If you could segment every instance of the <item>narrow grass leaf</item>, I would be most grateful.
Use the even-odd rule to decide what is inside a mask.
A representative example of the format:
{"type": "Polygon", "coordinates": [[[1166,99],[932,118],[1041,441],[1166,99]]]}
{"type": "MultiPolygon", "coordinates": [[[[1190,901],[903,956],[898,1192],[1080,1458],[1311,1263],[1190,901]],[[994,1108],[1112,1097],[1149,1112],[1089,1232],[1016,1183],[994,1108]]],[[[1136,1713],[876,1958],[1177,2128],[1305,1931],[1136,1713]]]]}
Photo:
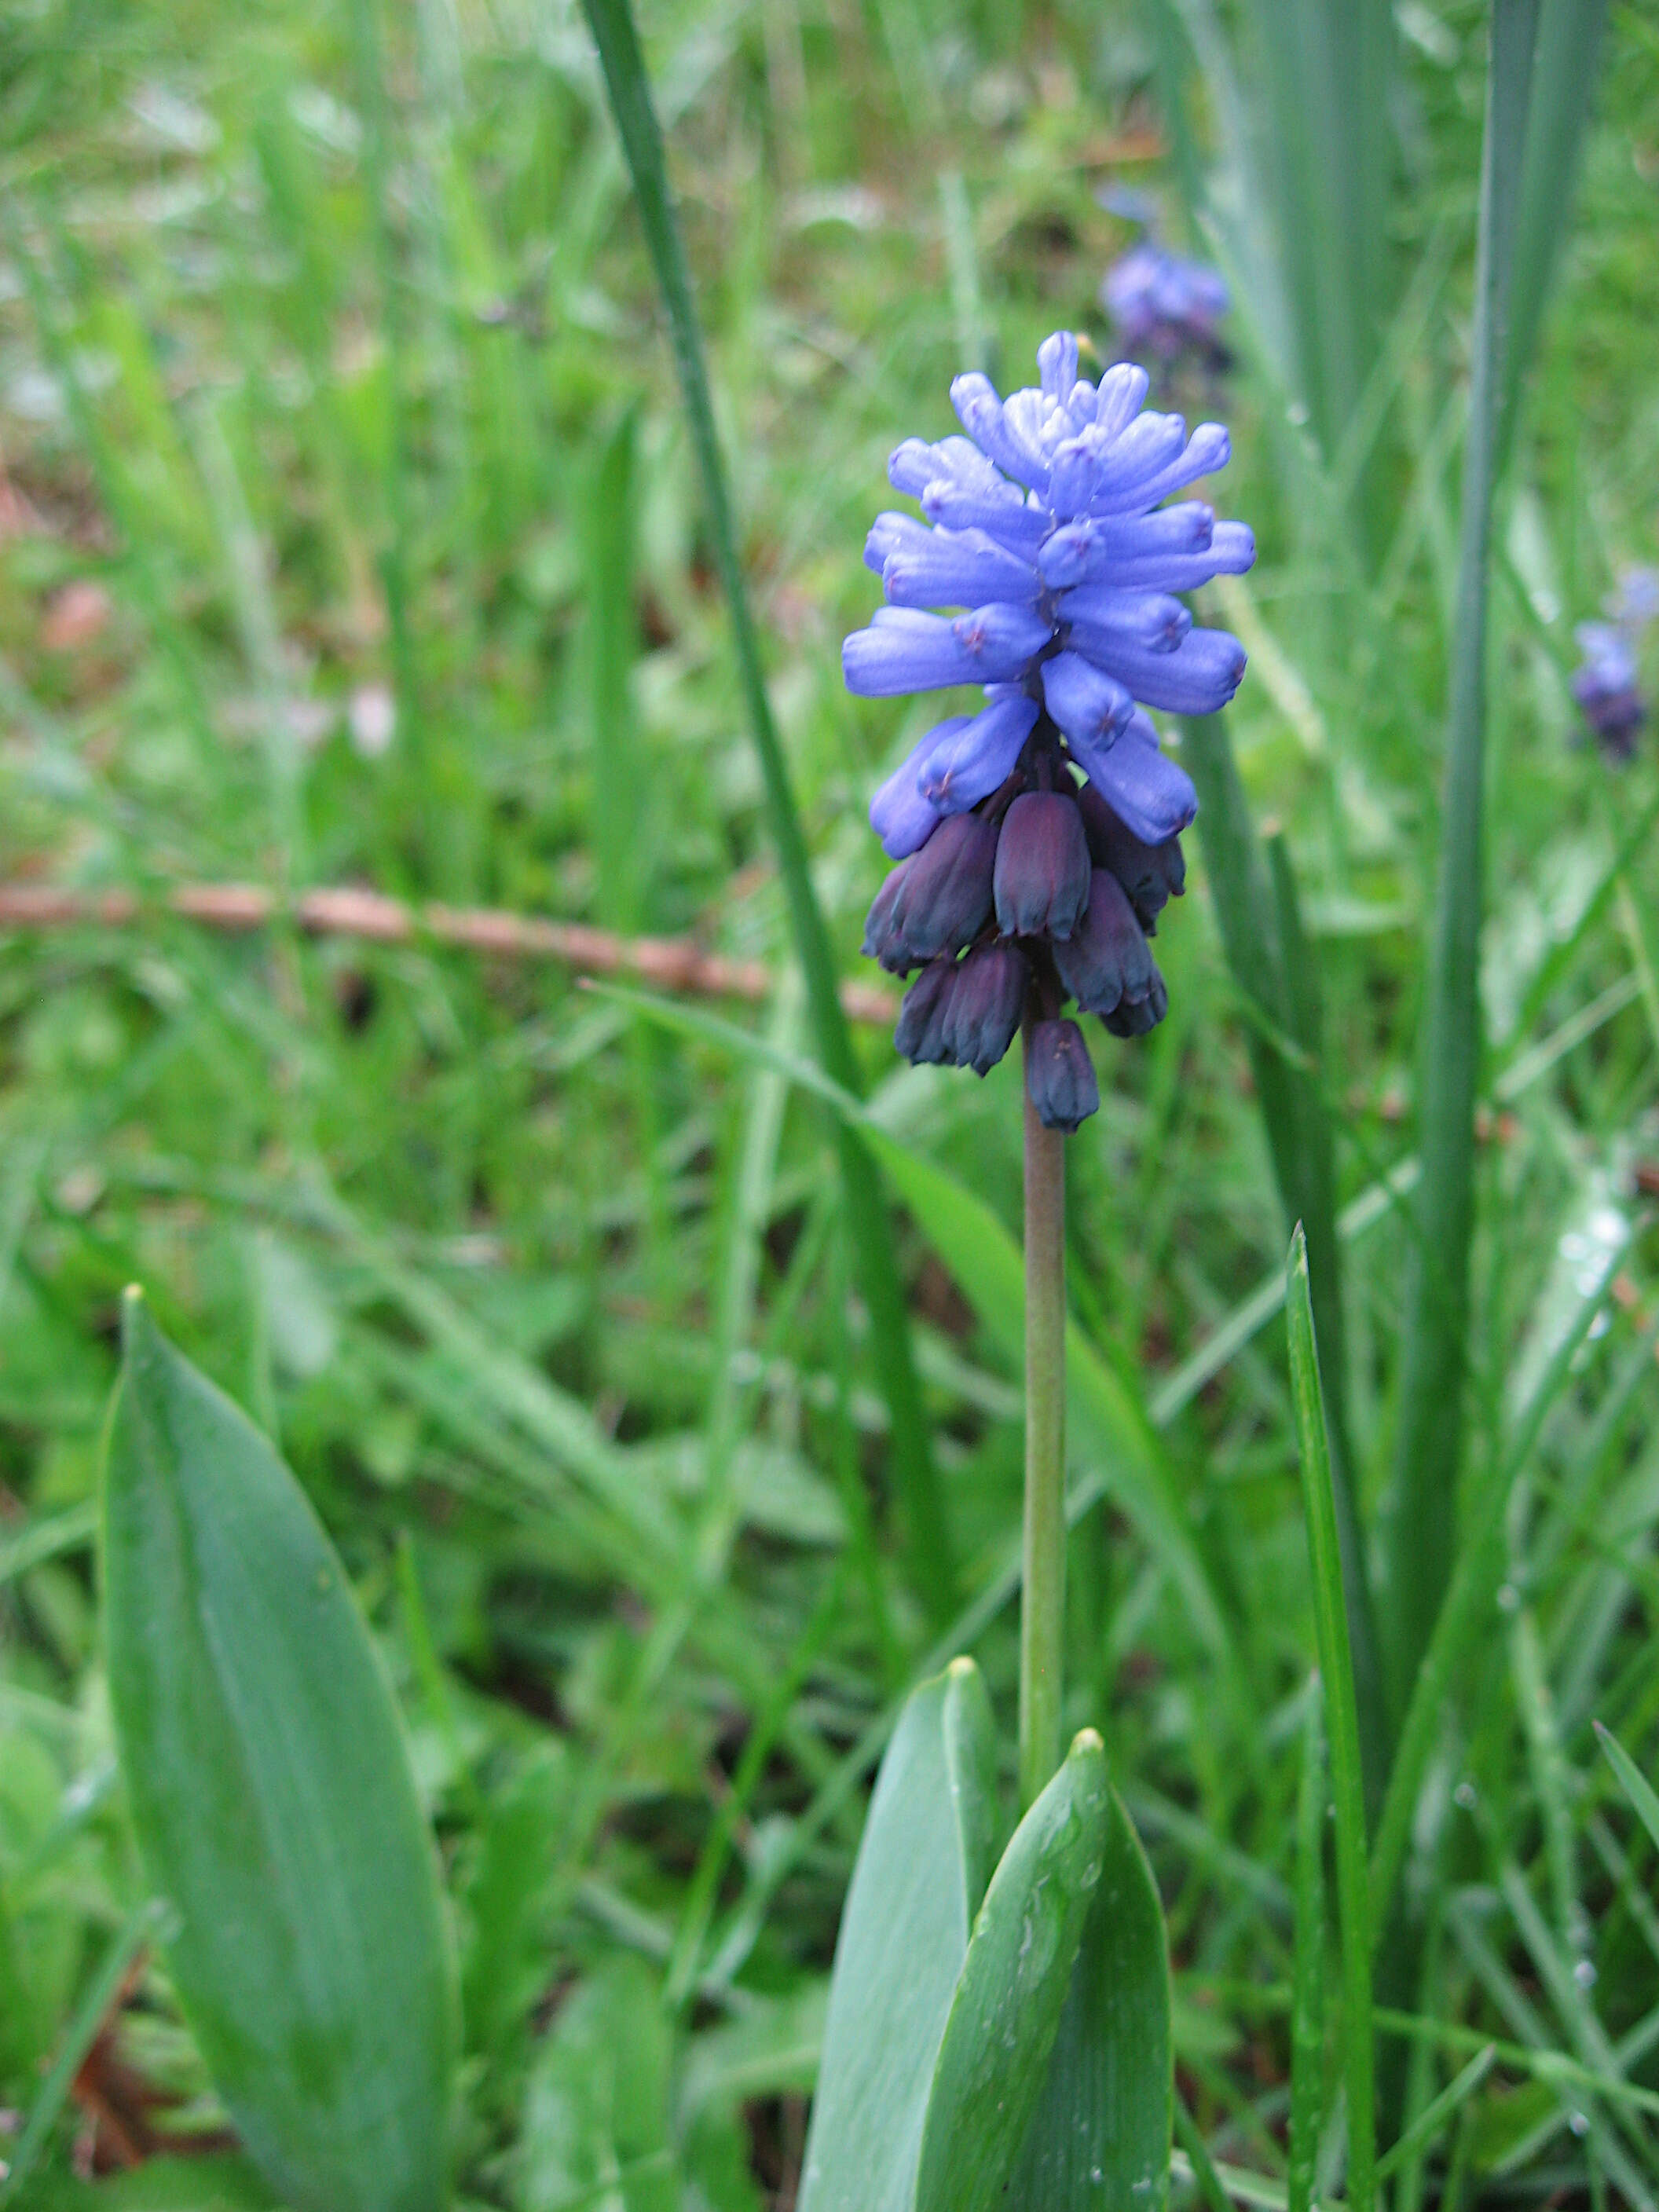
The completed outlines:
{"type": "Polygon", "coordinates": [[[1110,1795],[1101,1874],[1089,1911],[1047,2074],[1010,2188],[1010,2198],[1026,2212],[1074,2212],[1085,2204],[1098,2212],[1160,2212],[1167,2201],[1174,2093],[1170,1981],[1163,1910],[1150,1865],[1115,1790],[1110,1795]]]}
{"type": "Polygon", "coordinates": [[[76,2006],[56,2057],[0,2175],[0,2206],[22,2203],[21,2192],[48,2142],[77,2075],[118,1996],[128,1971],[161,1916],[155,1900],[146,1900],[132,1911],[110,1946],[96,1973],[76,2006]]]}
{"type": "Polygon", "coordinates": [[[1097,1733],[1085,1729],[1076,1738],[1064,1763],[1021,1821],[991,1881],[961,1969],[929,2089],[915,2200],[916,2212],[988,2212],[1004,2196],[1042,2096],[1091,1904],[1101,1879],[1111,1809],[1103,1746],[1097,1733]]]}
{"type": "MultiPolygon", "coordinates": [[[[840,1000],[833,952],[817,900],[785,757],[772,718],[736,537],[685,258],[669,191],[662,138],[629,0],[582,0],[596,41],[612,112],[632,176],[639,212],[665,309],[718,567],[728,607],[749,723],[767,794],[769,817],[820,1058],[834,1081],[856,1094],[859,1073],[840,1000]]],[[[861,1286],[871,1316],[870,1344],[891,1419],[891,1445],[904,1522],[906,1565],[913,1584],[939,1622],[949,1616],[955,1583],[945,1511],[914,1362],[908,1313],[891,1233],[873,1165],[854,1130],[843,1122],[838,1129],[840,1165],[861,1286]]]]}
{"type": "Polygon", "coordinates": [[[303,1495],[263,1435],[161,1336],[136,1291],[126,1300],[122,1376],[112,1419],[105,1474],[103,1556],[112,1705],[133,1820],[150,1878],[179,1917],[169,1966],[201,2051],[250,2154],[297,2212],[440,2212],[446,2204],[457,2021],[453,1966],[433,1851],[392,1698],[339,1562],[303,1495]]]}
{"type": "Polygon", "coordinates": [[[1323,1028],[1316,963],[1304,934],[1293,875],[1282,840],[1274,839],[1264,864],[1223,716],[1187,720],[1182,753],[1200,794],[1199,832],[1224,948],[1236,987],[1263,1018],[1247,1028],[1246,1042],[1288,1235],[1299,1221],[1307,1240],[1311,1291],[1320,1340],[1346,1611],[1352,1640],[1368,1805],[1380,1804],[1387,1760],[1386,1716],[1371,1596],[1352,1480],[1346,1383],[1346,1369],[1333,1127],[1319,1074],[1323,1028]],[[1311,1065],[1297,1066],[1273,1040],[1282,1036],[1298,1048],[1311,1065]]]}
{"type": "Polygon", "coordinates": [[[1316,2166],[1324,2118],[1324,1986],[1325,1954],[1324,1841],[1327,1802],[1322,1684],[1316,1674],[1310,1683],[1304,1727],[1296,1831],[1294,1954],[1291,1998],[1291,2057],[1289,2157],[1286,2184],[1288,2212],[1312,2212],[1316,2166]]]}
{"type": "Polygon", "coordinates": [[[1469,1267],[1474,1202],[1474,1109],[1482,1035],[1479,969],[1484,883],[1487,602],[1492,514],[1520,185],[1532,85],[1539,0],[1494,0],[1482,165],[1470,378],[1450,675],[1438,889],[1428,957],[1426,1010],[1420,1036],[1419,1125],[1423,1175],[1416,1205],[1421,1235],[1407,1248],[1402,1366],[1390,1534],[1390,1607],[1385,1650],[1396,1710],[1404,1708],[1452,1574],[1469,1311],[1469,1267]]]}
{"type": "Polygon", "coordinates": [[[1375,2199],[1375,2094],[1369,1897],[1363,1784],[1356,1705],[1316,1334],[1309,1285],[1305,1241],[1299,1227],[1290,1248],[1286,1301],[1293,1405],[1298,1442],[1318,1652],[1328,1727],[1343,1977],[1345,2070],[1348,2105],[1348,2202],[1354,2212],[1368,2212],[1375,2199]]]}
{"type": "Polygon", "coordinates": [[[1376,2178],[1381,2183],[1409,2160],[1431,2147],[1436,2140],[1486,2078],[1498,2057],[1497,2045],[1489,2042],[1423,2111],[1377,2163],[1376,2178]]]}
{"type": "Polygon", "coordinates": [[[882,1762],[843,1911],[831,1983],[822,2060],[802,2170],[799,2212],[907,2212],[913,2201],[929,2087],[989,1866],[994,1817],[994,1733],[983,1684],[972,1662],[962,1659],[910,1694],[882,1762]]]}
{"type": "Polygon", "coordinates": [[[1600,1747],[1655,1845],[1659,1849],[1659,1794],[1656,1793],[1618,1739],[1598,1721],[1593,1723],[1600,1747]]]}
{"type": "Polygon", "coordinates": [[[1374,1929],[1379,1933],[1386,1923],[1409,1837],[1412,1820],[1449,1700],[1477,1639],[1488,1627],[1492,1606],[1507,1565],[1504,1522],[1513,1484],[1571,1375],[1572,1362],[1590,1331],[1628,1241],[1626,1236],[1603,1249],[1601,1264],[1584,1285],[1573,1326],[1559,1336],[1549,1364],[1516,1420],[1506,1449],[1495,1455],[1468,1499],[1455,1571],[1419,1671],[1398,1738],[1371,1863],[1370,1899],[1374,1929]]]}

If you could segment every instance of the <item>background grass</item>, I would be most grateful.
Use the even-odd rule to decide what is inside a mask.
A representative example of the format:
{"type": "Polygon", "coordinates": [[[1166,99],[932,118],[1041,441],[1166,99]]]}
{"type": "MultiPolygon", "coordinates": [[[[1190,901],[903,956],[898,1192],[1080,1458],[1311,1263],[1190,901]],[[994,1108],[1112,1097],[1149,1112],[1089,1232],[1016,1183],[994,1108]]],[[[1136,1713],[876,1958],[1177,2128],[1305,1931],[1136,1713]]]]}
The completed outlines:
{"type": "MultiPolygon", "coordinates": [[[[108,1746],[87,1505],[112,1371],[118,1291],[149,1285],[158,1317],[277,1437],[327,1521],[380,1636],[415,1733],[461,1933],[469,2006],[464,2192],[512,2207],[791,2201],[827,1969],[877,1722],[930,1640],[924,1595],[899,1565],[878,1404],[821,1107],[778,1071],[805,1047],[800,996],[684,424],[596,63],[574,9],[58,1],[0,10],[0,873],[90,887],[243,878],[386,890],[694,932],[780,977],[760,1022],[782,1062],[669,1034],[565,976],[430,948],[211,936],[175,921],[0,939],[0,2103],[25,2109],[141,1898],[108,1746]]],[[[1492,592],[1489,921],[1482,945],[1490,1062],[1478,1170],[1469,1595],[1398,1839],[1416,1989],[1380,2053],[1406,2125],[1490,2039],[1500,2045],[1389,2173],[1395,2197],[1659,2195],[1655,1850],[1595,1746],[1594,1719],[1651,1772],[1659,1755],[1659,1462],[1650,1443],[1656,1251],[1642,1193],[1659,1182],[1659,798],[1650,754],[1620,775],[1574,742],[1572,622],[1592,615],[1618,568],[1659,556],[1659,40],[1646,10],[1616,4],[1578,218],[1523,419],[1492,592]]],[[[1127,6],[653,9],[643,25],[708,344],[775,712],[807,825],[818,891],[848,974],[881,860],[862,818],[927,708],[851,702],[836,648],[872,580],[859,564],[899,435],[949,428],[945,386],[972,353],[1027,378],[1035,342],[1057,324],[1104,338],[1094,288],[1124,228],[1092,197],[1112,177],[1152,183],[1182,225],[1154,83],[1156,26],[1127,6]]],[[[1146,1461],[1217,1596],[1219,1634],[1160,1550],[1113,1509],[1079,1522],[1072,1553],[1068,1725],[1101,1724],[1170,1913],[1180,2084],[1223,2172],[1284,2185],[1291,2081],[1295,1840],[1315,1650],[1279,1324],[1270,1316],[1191,1389],[1188,1361],[1282,1253],[1276,1192],[1249,1075],[1248,1034],[1200,871],[1158,943],[1171,1014],[1133,1048],[1102,1044],[1103,1109],[1071,1147],[1071,1279],[1083,1329],[1130,1402],[1151,1409],[1146,1461]]],[[[1264,557],[1223,611],[1254,666],[1229,717],[1256,815],[1293,850],[1322,997],[1340,1200],[1352,1205],[1410,1158],[1423,927],[1437,854],[1485,13],[1474,5],[1400,9],[1395,320],[1381,338],[1397,364],[1365,514],[1388,520],[1351,562],[1268,359],[1174,395],[1190,414],[1220,411],[1236,455],[1218,500],[1253,523],[1264,557]]],[[[899,1224],[963,1601],[992,1588],[1018,1520],[1019,1404],[1006,1337],[924,1177],[899,1224]]],[[[153,1960],[128,1984],[64,2109],[53,2185],[213,2142],[222,2123],[153,1960]]],[[[878,1031],[860,1041],[876,1121],[1018,1228],[1018,1082],[896,1067],[878,1031]]],[[[1347,1406],[1360,1504],[1374,1534],[1387,1507],[1406,1230],[1382,1201],[1349,1247],[1347,1406]]],[[[1340,1978],[1328,1936],[1328,2110],[1318,2186],[1340,2171],[1340,1978]]],[[[1005,1723],[1013,1710],[1012,1615],[981,1608],[975,1644],[1005,1723]]],[[[1094,1428],[1074,1423],[1074,1476],[1115,1472],[1094,1428]]]]}

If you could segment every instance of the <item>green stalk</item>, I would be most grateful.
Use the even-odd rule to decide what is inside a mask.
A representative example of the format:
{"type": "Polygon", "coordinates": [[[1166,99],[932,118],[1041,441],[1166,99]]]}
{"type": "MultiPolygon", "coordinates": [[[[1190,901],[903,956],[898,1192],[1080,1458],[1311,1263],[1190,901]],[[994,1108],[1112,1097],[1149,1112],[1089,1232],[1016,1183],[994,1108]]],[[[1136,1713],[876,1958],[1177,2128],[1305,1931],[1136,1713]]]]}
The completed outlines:
{"type": "Polygon", "coordinates": [[[1027,1086],[1024,1094],[1025,1454],[1018,1730],[1018,1774],[1022,1807],[1031,1806],[1060,1765],[1065,1577],[1065,1375],[1064,1135],[1041,1122],[1027,1086]]]}
{"type": "Polygon", "coordinates": [[[1389,1648],[1395,1711],[1404,1711],[1452,1572],[1455,1540],[1455,1507],[1462,1451],[1474,1209],[1474,1108],[1480,1049],[1479,957],[1483,897],[1488,568],[1511,270],[1540,0],[1495,0],[1482,167],[1468,428],[1464,459],[1455,617],[1451,652],[1444,824],[1420,1064],[1421,1235],[1407,1248],[1401,1394],[1392,1508],[1389,1648]]]}
{"type": "MultiPolygon", "coordinates": [[[[669,192],[662,139],[629,0],[582,0],[598,46],[612,112],[632,177],[639,213],[665,307],[693,446],[699,468],[716,562],[730,614],[740,680],[767,797],[768,814],[821,1063],[834,1082],[857,1095],[863,1089],[839,998],[835,959],[811,881],[809,860],[785,760],[766,694],[758,641],[743,575],[684,250],[669,192]]],[[[861,1291],[869,1310],[871,1348],[890,1418],[890,1447],[903,1523],[907,1571],[936,1622],[949,1619],[953,1606],[954,1580],[942,1500],[912,1352],[909,1325],[890,1224],[873,1161],[858,1136],[842,1121],[837,1130],[840,1170],[861,1291]]]]}

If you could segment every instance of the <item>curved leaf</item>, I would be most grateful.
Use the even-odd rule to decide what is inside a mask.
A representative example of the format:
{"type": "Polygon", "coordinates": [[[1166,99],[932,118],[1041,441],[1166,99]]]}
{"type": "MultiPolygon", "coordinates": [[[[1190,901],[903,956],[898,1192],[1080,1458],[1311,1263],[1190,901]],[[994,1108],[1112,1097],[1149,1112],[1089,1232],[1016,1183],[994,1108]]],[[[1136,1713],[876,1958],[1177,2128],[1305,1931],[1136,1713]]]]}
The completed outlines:
{"type": "Polygon", "coordinates": [[[1173,2055],[1170,1972],[1162,1904],[1139,1838],[1115,1792],[1111,1791],[1101,1877],[1093,1895],[1042,2092],[1025,2136],[1009,2199],[1028,2212],[1161,2212],[1167,2200],[1173,2112],[1173,2055]]]}
{"type": "Polygon", "coordinates": [[[159,1334],[137,1291],[126,1297],[123,1372],[112,1418],[104,1484],[104,1565],[111,1698],[134,1823],[150,1877],[179,1916],[169,1967],[204,2057],[250,2153],[295,2212],[439,2212],[447,2201],[449,2113],[457,2034],[453,1969],[434,1856],[392,1698],[337,1556],[298,1486],[260,1431],[159,1334]]]}
{"type": "Polygon", "coordinates": [[[945,2031],[928,2100],[916,2192],[916,2212],[988,2212],[1002,2197],[1042,2097],[1089,1913],[1105,1862],[1111,1803],[1103,1746],[1098,1734],[1086,1729],[1075,1739],[1066,1761],[1025,1815],[995,1871],[975,1928],[945,2031]]]}
{"type": "Polygon", "coordinates": [[[910,2212],[930,2082],[989,1863],[994,1821],[995,1738],[986,1692],[974,1662],[958,1657],[943,1674],[920,1686],[907,1702],[880,1767],[842,1917],[831,1984],[821,2068],[804,2164],[798,2212],[910,2212]]]}

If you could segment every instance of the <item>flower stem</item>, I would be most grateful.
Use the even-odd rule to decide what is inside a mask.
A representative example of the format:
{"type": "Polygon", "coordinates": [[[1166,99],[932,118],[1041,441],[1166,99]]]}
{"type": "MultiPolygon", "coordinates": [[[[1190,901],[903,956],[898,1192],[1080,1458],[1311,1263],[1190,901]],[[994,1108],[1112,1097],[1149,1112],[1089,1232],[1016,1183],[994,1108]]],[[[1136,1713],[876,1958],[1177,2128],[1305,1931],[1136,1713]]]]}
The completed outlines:
{"type": "Polygon", "coordinates": [[[1027,1089],[1024,1100],[1025,1408],[1025,1459],[1019,1701],[1019,1781],[1022,1806],[1030,1807],[1058,1767],[1060,1760],[1065,1555],[1065,1395],[1064,1135],[1041,1122],[1027,1089]]]}

